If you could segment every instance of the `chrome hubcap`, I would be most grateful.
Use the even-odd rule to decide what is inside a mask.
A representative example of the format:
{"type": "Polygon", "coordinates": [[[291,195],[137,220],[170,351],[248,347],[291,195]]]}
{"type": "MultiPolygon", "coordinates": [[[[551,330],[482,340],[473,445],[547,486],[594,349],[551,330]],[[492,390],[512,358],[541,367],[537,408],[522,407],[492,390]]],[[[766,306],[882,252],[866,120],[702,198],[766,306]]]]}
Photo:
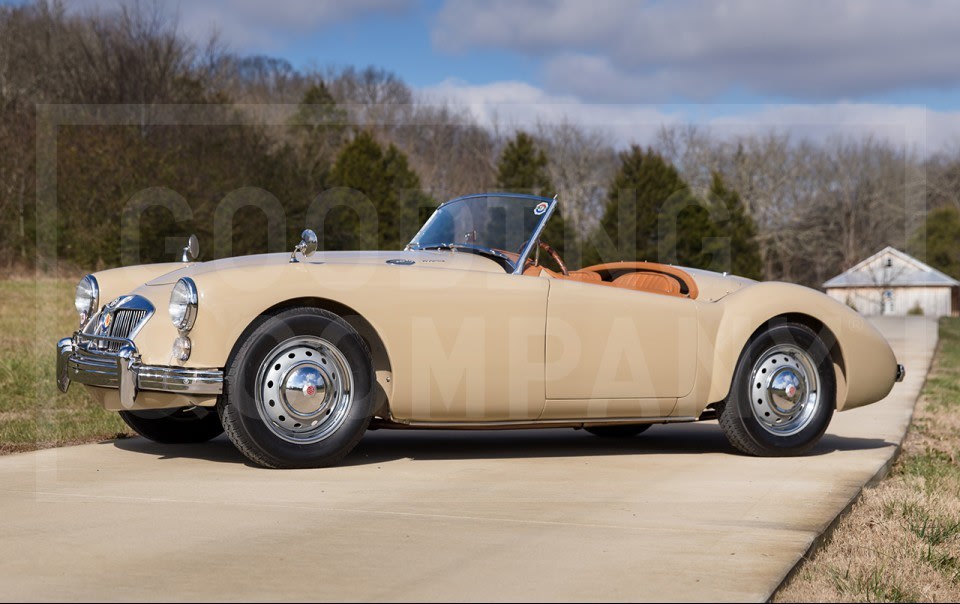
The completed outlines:
{"type": "Polygon", "coordinates": [[[797,433],[807,426],[813,418],[819,405],[820,378],[815,365],[807,352],[796,346],[788,344],[778,344],[769,349],[753,367],[751,383],[751,406],[760,425],[770,433],[780,436],[788,436],[797,433]]]}
{"type": "Polygon", "coordinates": [[[303,417],[309,417],[315,415],[329,407],[330,401],[326,398],[327,386],[331,378],[323,371],[322,367],[310,362],[304,362],[290,369],[283,379],[281,390],[281,395],[284,405],[291,414],[303,417]]]}
{"type": "Polygon", "coordinates": [[[798,404],[802,404],[806,388],[804,379],[792,368],[783,367],[774,371],[774,376],[770,381],[767,392],[772,410],[780,417],[788,417],[792,415],[798,404]]]}
{"type": "Polygon", "coordinates": [[[328,437],[345,421],[352,403],[353,381],[349,363],[340,351],[331,343],[317,336],[299,336],[282,342],[267,355],[258,373],[256,391],[258,413],[268,428],[283,440],[299,444],[315,443],[328,437]]]}

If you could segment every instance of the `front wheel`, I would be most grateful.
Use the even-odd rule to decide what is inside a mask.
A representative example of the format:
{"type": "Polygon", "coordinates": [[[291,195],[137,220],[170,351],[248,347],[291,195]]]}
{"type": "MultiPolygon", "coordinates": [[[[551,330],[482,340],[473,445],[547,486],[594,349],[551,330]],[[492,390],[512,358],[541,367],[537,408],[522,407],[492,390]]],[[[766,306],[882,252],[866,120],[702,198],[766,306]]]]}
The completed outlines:
{"type": "Polygon", "coordinates": [[[270,468],[301,468],[333,465],[348,453],[362,437],[374,413],[373,370],[367,346],[354,329],[338,316],[320,309],[306,307],[287,310],[265,318],[241,344],[228,366],[225,387],[219,408],[225,430],[236,447],[253,462],[270,468]]]}
{"type": "Polygon", "coordinates": [[[119,411],[120,416],[127,425],[143,437],[156,442],[170,444],[200,443],[205,442],[219,435],[224,431],[217,413],[214,409],[202,407],[189,407],[186,408],[128,411],[119,411]]]}
{"type": "Polygon", "coordinates": [[[804,454],[817,443],[824,433],[834,412],[836,389],[833,365],[826,345],[811,329],[801,324],[786,323],[772,327],[748,344],[738,363],[730,393],[726,401],[721,407],[718,419],[721,427],[731,444],[740,451],[754,456],[792,456],[804,454]]]}

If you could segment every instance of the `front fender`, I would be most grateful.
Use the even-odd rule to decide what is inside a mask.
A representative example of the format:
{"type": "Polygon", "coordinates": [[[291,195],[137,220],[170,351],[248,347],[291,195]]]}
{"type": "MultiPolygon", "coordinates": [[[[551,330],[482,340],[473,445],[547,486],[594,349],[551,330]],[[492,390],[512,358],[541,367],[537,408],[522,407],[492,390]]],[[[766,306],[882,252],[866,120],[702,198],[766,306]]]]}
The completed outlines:
{"type": "MultiPolygon", "coordinates": [[[[305,263],[242,266],[206,273],[190,274],[198,290],[198,312],[194,327],[189,334],[192,344],[191,357],[183,365],[189,367],[224,367],[235,344],[249,325],[266,311],[279,303],[298,298],[327,298],[351,307],[350,302],[379,302],[378,306],[389,303],[389,298],[378,296],[373,267],[316,266],[305,263]]],[[[173,273],[170,279],[156,280],[151,284],[142,285],[132,292],[151,300],[158,312],[143,328],[136,338],[136,343],[145,363],[168,364],[181,364],[171,357],[172,345],[179,334],[169,318],[167,309],[170,295],[179,274],[173,273]]]]}

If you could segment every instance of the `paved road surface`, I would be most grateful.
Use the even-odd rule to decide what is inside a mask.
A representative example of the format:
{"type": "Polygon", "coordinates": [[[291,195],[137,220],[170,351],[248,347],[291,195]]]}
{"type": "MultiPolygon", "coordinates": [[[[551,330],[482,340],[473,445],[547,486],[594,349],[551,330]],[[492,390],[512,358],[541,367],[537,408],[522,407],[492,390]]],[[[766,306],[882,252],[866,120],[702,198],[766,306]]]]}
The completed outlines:
{"type": "Polygon", "coordinates": [[[813,456],[796,459],[756,459],[733,454],[715,422],[655,427],[635,441],[611,443],[574,430],[470,433],[371,432],[341,468],[299,471],[268,471],[248,466],[225,439],[192,446],[162,446],[135,439],[0,457],[0,598],[7,600],[331,599],[342,600],[765,600],[819,533],[891,456],[907,425],[935,343],[936,323],[920,318],[880,322],[909,374],[882,403],[838,415],[813,456]]]}

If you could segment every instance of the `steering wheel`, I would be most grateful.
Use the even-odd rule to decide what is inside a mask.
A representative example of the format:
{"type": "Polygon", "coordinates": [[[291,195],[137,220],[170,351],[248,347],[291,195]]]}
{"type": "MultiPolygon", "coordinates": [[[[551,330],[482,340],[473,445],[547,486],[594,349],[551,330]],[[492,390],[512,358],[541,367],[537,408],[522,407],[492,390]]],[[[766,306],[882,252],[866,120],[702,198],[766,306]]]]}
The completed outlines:
{"type": "MultiPolygon", "coordinates": [[[[565,263],[556,250],[544,241],[541,240],[538,242],[539,248],[543,250],[556,262],[564,276],[568,276],[569,272],[565,263]]],[[[538,266],[539,260],[536,255],[532,265],[538,266]]]]}

